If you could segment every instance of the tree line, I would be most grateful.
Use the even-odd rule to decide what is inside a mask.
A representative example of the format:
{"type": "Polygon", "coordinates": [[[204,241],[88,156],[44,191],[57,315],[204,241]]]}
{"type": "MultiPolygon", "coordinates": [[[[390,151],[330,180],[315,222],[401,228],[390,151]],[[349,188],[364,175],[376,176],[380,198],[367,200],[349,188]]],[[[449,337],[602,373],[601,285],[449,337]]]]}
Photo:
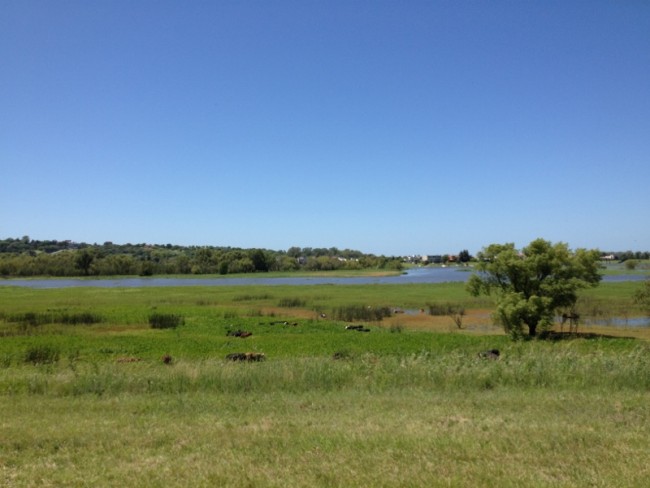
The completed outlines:
{"type": "Polygon", "coordinates": [[[346,269],[388,269],[399,270],[402,266],[401,259],[362,253],[355,250],[331,248],[309,248],[292,247],[285,251],[205,246],[188,246],[148,244],[115,244],[109,241],[102,244],[92,244],[53,240],[37,241],[26,236],[19,239],[0,239],[0,276],[12,277],[53,276],[59,277],[137,275],[144,276],[178,274],[228,274],[275,271],[324,271],[346,269]]]}

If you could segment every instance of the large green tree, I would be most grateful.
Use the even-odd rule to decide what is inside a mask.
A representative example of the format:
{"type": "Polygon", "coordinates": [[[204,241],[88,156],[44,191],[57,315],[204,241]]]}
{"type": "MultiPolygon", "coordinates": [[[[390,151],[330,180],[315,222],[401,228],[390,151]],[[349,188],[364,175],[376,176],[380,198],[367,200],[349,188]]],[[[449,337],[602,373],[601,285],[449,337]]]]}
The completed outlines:
{"type": "Polygon", "coordinates": [[[597,285],[601,278],[599,271],[600,251],[594,250],[578,249],[572,252],[565,243],[552,243],[542,239],[536,239],[519,252],[512,243],[504,244],[493,244],[483,249],[477,256],[476,272],[471,276],[467,286],[468,291],[475,296],[483,294],[496,297],[495,318],[513,338],[522,336],[526,325],[529,336],[535,336],[538,331],[548,329],[558,311],[572,309],[577,301],[579,290],[597,285]]]}

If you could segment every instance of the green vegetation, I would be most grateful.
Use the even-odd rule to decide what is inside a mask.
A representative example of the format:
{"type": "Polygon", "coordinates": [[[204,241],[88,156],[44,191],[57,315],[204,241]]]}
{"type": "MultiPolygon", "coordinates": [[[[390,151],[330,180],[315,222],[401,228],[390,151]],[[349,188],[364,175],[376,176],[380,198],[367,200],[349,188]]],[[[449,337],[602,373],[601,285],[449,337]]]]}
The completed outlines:
{"type": "MultiPolygon", "coordinates": [[[[650,480],[648,437],[650,433],[650,344],[645,330],[626,328],[616,337],[615,328],[590,329],[584,333],[547,340],[514,342],[496,328],[483,329],[472,322],[490,309],[488,299],[467,295],[461,282],[438,285],[396,285],[277,287],[84,288],[39,290],[14,287],[0,287],[0,439],[0,486],[309,486],[646,486],[650,480]],[[369,309],[392,309],[392,314],[361,321],[369,334],[345,329],[349,323],[335,316],[336,309],[369,309]],[[447,312],[457,306],[464,308],[466,327],[446,332],[447,312]],[[227,354],[247,351],[265,353],[265,362],[234,362],[225,360],[227,354]],[[151,328],[152,316],[178,319],[175,328],[151,328]],[[87,314],[102,320],[67,324],[61,318],[87,314]],[[499,360],[480,359],[479,352],[495,348],[501,352],[499,360]],[[247,338],[226,335],[235,329],[253,333],[247,338]],[[445,315],[410,312],[431,307],[445,315]],[[506,469],[503,459],[515,460],[518,469],[506,469]]],[[[579,298],[607,313],[644,313],[632,300],[642,283],[609,283],[585,291],[579,298]]]]}
{"type": "Polygon", "coordinates": [[[152,313],[149,317],[149,323],[152,328],[157,329],[174,329],[184,323],[184,318],[180,315],[165,313],[152,313]]]}
{"type": "Polygon", "coordinates": [[[650,279],[647,279],[644,283],[642,288],[636,291],[634,297],[634,301],[641,306],[650,313],[650,279]]]}
{"type": "Polygon", "coordinates": [[[393,257],[377,256],[347,249],[327,248],[305,248],[293,247],[286,251],[276,251],[257,249],[243,249],[227,247],[206,247],[145,244],[131,244],[119,245],[107,242],[102,245],[81,243],[74,243],[70,241],[36,241],[25,238],[0,240],[0,276],[20,277],[41,276],[77,276],[174,275],[202,275],[211,274],[228,275],[246,273],[278,271],[287,272],[351,271],[374,269],[397,271],[402,269],[401,260],[393,257]]]}
{"type": "Polygon", "coordinates": [[[476,266],[477,273],[472,275],[466,287],[474,296],[495,294],[497,306],[495,316],[502,325],[507,333],[516,338],[522,336],[524,324],[528,327],[529,336],[535,336],[538,328],[545,332],[552,325],[555,315],[561,310],[573,317],[579,290],[597,285],[600,281],[599,266],[600,253],[596,250],[579,249],[573,252],[563,243],[552,244],[542,239],[537,239],[520,251],[516,250],[513,244],[493,244],[485,248],[478,256],[479,261],[476,266]]]}

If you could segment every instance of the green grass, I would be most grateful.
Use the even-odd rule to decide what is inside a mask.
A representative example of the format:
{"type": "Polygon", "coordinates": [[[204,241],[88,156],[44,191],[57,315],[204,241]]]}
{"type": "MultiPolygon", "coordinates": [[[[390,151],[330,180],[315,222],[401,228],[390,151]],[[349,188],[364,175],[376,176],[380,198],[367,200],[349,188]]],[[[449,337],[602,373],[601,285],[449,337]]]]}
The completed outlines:
{"type": "Polygon", "coordinates": [[[646,486],[650,476],[648,465],[649,404],[647,392],[621,391],[614,397],[602,391],[569,392],[532,389],[523,393],[517,390],[487,390],[472,393],[405,390],[400,394],[356,391],[310,394],[281,393],[124,395],[117,397],[42,398],[18,397],[1,403],[4,417],[13,419],[2,427],[0,483],[6,486],[257,486],[269,487],[358,486],[646,486]]]}
{"type": "MultiPolygon", "coordinates": [[[[383,321],[363,321],[370,333],[345,330],[346,322],[332,319],[336,307],[382,306],[418,309],[429,303],[460,303],[469,310],[489,308],[489,302],[468,297],[460,283],[443,285],[270,287],[203,287],[124,289],[85,288],[38,290],[0,287],[0,486],[125,486],[148,487],[215,486],[233,487],[468,486],[647,486],[650,482],[650,443],[650,341],[593,334],[567,340],[512,342],[503,334],[443,333],[408,328],[383,321]],[[152,329],[148,320],[153,313],[184,318],[175,329],[152,329]],[[264,352],[268,361],[256,363],[228,362],[226,354],[245,351],[264,352]],[[80,317],[83,312],[102,318],[97,323],[65,323],[61,317],[80,317]],[[496,347],[502,352],[498,361],[479,359],[478,352],[496,347]],[[52,315],[55,320],[19,321],[30,313],[52,315]],[[225,332],[238,329],[253,332],[249,338],[229,337],[225,332]],[[161,361],[164,354],[173,356],[171,365],[161,361]]],[[[585,294],[608,314],[623,308],[638,284],[617,282],[585,294]]]]}

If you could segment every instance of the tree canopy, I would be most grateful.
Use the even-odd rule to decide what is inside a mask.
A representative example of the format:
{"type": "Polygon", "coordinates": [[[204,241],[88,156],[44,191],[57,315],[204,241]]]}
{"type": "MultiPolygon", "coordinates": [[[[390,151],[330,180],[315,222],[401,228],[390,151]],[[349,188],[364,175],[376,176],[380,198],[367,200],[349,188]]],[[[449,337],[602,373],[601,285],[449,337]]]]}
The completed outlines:
{"type": "Polygon", "coordinates": [[[277,271],[359,269],[365,268],[398,269],[402,266],[401,259],[365,254],[357,250],[330,248],[308,248],[292,247],[287,251],[207,246],[181,246],[169,244],[116,244],[107,241],[103,245],[97,244],[77,243],[70,241],[35,241],[26,236],[20,239],[0,239],[0,276],[93,276],[183,274],[224,274],[277,271]]]}
{"type": "Polygon", "coordinates": [[[495,318],[513,338],[522,336],[524,326],[528,327],[528,336],[535,336],[539,330],[545,330],[550,327],[557,312],[563,309],[573,309],[576,303],[579,289],[596,286],[600,281],[599,264],[600,254],[598,250],[578,249],[572,252],[565,243],[552,243],[543,239],[536,239],[520,251],[516,250],[513,243],[488,245],[477,256],[476,272],[470,278],[467,285],[468,291],[475,296],[483,294],[497,297],[495,318]]]}

